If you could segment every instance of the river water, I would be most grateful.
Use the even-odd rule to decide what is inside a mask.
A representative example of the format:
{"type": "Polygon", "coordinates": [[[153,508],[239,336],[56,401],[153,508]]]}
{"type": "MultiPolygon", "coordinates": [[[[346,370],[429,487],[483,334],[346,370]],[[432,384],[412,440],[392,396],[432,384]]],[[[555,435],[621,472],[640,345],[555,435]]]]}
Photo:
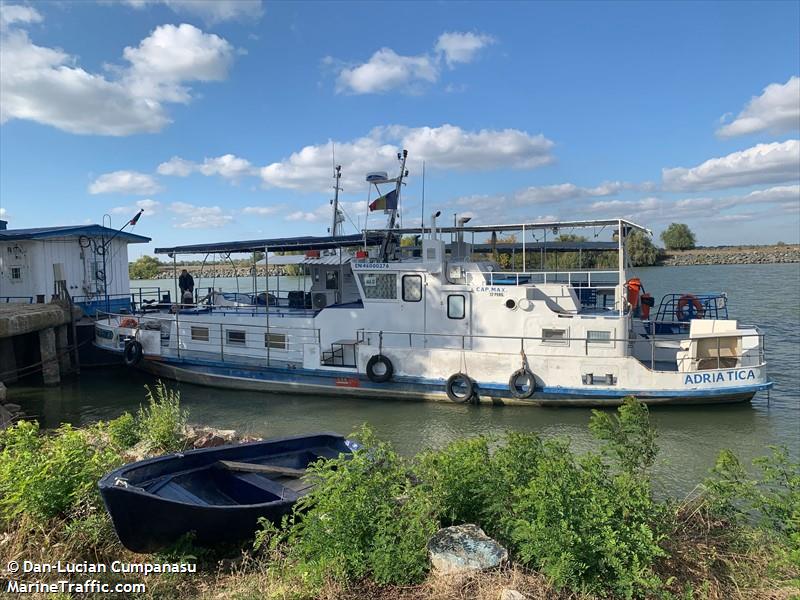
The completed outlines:
{"type": "MultiPolygon", "coordinates": [[[[746,461],[765,453],[767,445],[787,445],[796,457],[800,450],[800,264],[781,264],[642,268],[631,274],[641,277],[646,290],[658,300],[666,292],[727,292],[731,317],[745,324],[757,324],[766,334],[767,357],[775,387],[769,395],[760,392],[751,403],[719,406],[655,407],[650,412],[658,430],[661,452],[657,466],[657,478],[670,494],[688,493],[710,468],[719,449],[730,448],[746,461]]],[[[348,433],[366,421],[382,438],[391,441],[399,451],[408,455],[429,447],[439,447],[456,438],[484,433],[499,434],[508,429],[538,432],[546,436],[569,436],[576,448],[585,449],[593,444],[587,428],[591,410],[578,408],[562,408],[470,406],[439,403],[318,398],[305,396],[227,391],[180,384],[182,403],[190,412],[190,421],[267,437],[324,430],[348,433]]],[[[11,399],[48,426],[57,426],[61,421],[81,425],[100,419],[111,419],[126,411],[135,411],[143,400],[143,385],[154,382],[150,376],[121,367],[89,370],[53,389],[15,385],[10,390],[11,399]]],[[[302,288],[302,279],[281,277],[281,289],[302,288]]],[[[235,280],[216,279],[215,286],[236,291],[235,280]]],[[[139,285],[171,285],[170,281],[132,282],[132,287],[139,285]]],[[[251,291],[253,281],[240,278],[240,290],[251,291]]]]}

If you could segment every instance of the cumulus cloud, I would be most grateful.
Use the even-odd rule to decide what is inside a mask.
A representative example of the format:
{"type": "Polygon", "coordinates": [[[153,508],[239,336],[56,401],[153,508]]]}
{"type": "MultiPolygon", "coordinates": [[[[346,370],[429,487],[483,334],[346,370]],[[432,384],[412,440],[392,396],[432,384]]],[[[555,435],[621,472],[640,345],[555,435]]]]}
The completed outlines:
{"type": "Polygon", "coordinates": [[[37,46],[20,26],[42,20],[35,10],[17,5],[0,5],[3,26],[0,35],[3,51],[0,55],[0,124],[13,119],[29,120],[52,126],[71,133],[120,136],[161,131],[170,121],[165,105],[169,103],[187,103],[193,98],[188,83],[218,81],[225,78],[235,53],[233,47],[225,40],[213,34],[207,34],[191,25],[163,25],[157,28],[137,46],[124,48],[123,56],[127,64],[108,66],[108,74],[91,73],[78,66],[77,58],[60,49],[37,46]]]}
{"type": "Polygon", "coordinates": [[[233,221],[233,217],[227,214],[218,206],[199,206],[183,202],[172,202],[169,207],[170,211],[178,215],[175,227],[180,228],[203,229],[224,227],[233,221]]]}
{"type": "Polygon", "coordinates": [[[245,207],[241,210],[245,214],[261,216],[269,216],[279,212],[284,208],[283,205],[276,205],[272,206],[251,206],[245,207]]]}
{"type": "Polygon", "coordinates": [[[109,212],[113,215],[128,215],[132,218],[138,210],[143,210],[143,216],[147,217],[156,215],[161,206],[160,202],[150,199],[138,200],[133,206],[120,206],[112,208],[109,212]]]}
{"type": "Polygon", "coordinates": [[[425,55],[413,56],[403,56],[398,54],[390,48],[382,48],[375,52],[368,62],[349,68],[342,68],[337,77],[337,92],[346,91],[355,94],[365,94],[385,92],[403,86],[413,86],[420,82],[432,83],[437,81],[439,76],[438,67],[432,58],[425,55]]]}
{"type": "Polygon", "coordinates": [[[402,55],[387,47],[377,50],[368,61],[358,64],[344,64],[331,57],[326,57],[323,62],[328,65],[338,65],[338,74],[336,82],[336,93],[367,94],[382,93],[397,89],[407,93],[418,93],[428,84],[436,83],[440,77],[442,61],[451,68],[458,64],[470,63],[481,49],[495,41],[490,35],[465,32],[447,32],[440,35],[432,51],[414,55],[402,55]]]}
{"type": "Polygon", "coordinates": [[[90,194],[111,194],[109,193],[136,195],[150,195],[159,192],[161,188],[152,176],[140,172],[121,170],[101,175],[89,185],[88,190],[90,194]]]}
{"type": "Polygon", "coordinates": [[[257,175],[257,169],[247,160],[231,154],[227,154],[213,158],[205,158],[203,163],[196,163],[176,156],[158,166],[156,171],[161,175],[185,177],[193,173],[199,173],[206,176],[212,176],[217,175],[232,181],[237,181],[247,175],[257,175]]]}
{"type": "Polygon", "coordinates": [[[748,149],[732,153],[724,157],[710,159],[695,167],[689,168],[681,167],[662,169],[663,188],[670,191],[692,191],[744,187],[764,183],[781,183],[800,179],[800,140],[789,140],[781,143],[759,144],[748,149]]]}
{"type": "Polygon", "coordinates": [[[259,20],[263,15],[263,6],[261,0],[123,0],[124,4],[140,9],[150,5],[163,4],[178,14],[198,17],[208,25],[212,25],[228,21],[238,21],[259,20]]]}
{"type": "Polygon", "coordinates": [[[717,130],[717,135],[724,138],[766,131],[778,134],[800,129],[800,77],[792,76],[785,84],[773,83],[765,88],[760,96],[753,97],[735,119],[717,130]]]}
{"type": "Polygon", "coordinates": [[[488,35],[468,32],[464,33],[460,32],[445,32],[439,36],[435,47],[435,51],[442,54],[447,65],[451,67],[458,63],[470,63],[481,49],[494,42],[494,39],[488,35]]]}
{"type": "MultiPolygon", "coordinates": [[[[363,178],[366,172],[374,170],[393,171],[397,169],[396,155],[403,148],[408,149],[414,161],[426,161],[426,166],[435,169],[470,170],[484,170],[500,168],[531,169],[554,161],[551,151],[554,143],[540,134],[534,135],[515,129],[466,131],[456,126],[446,124],[439,127],[420,127],[390,126],[374,128],[368,135],[346,142],[335,142],[336,161],[343,166],[343,184],[347,187],[364,187],[363,178]]],[[[332,141],[325,144],[306,146],[285,159],[263,167],[259,172],[266,186],[306,190],[324,190],[331,186],[331,169],[332,141]]]]}

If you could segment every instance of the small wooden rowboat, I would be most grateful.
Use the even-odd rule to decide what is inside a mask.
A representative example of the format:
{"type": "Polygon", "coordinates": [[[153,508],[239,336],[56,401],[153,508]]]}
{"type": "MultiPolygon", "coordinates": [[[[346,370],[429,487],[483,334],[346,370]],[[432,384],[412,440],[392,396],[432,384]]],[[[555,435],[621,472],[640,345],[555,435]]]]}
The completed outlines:
{"type": "Polygon", "coordinates": [[[314,486],[305,475],[308,465],[320,459],[328,459],[351,453],[358,445],[334,433],[316,434],[187,451],[149,459],[126,465],[106,475],[99,482],[100,492],[120,540],[125,547],[135,552],[151,552],[175,542],[183,535],[193,531],[197,544],[210,545],[241,540],[253,535],[258,526],[257,521],[262,517],[275,522],[290,511],[294,502],[314,486]]]}

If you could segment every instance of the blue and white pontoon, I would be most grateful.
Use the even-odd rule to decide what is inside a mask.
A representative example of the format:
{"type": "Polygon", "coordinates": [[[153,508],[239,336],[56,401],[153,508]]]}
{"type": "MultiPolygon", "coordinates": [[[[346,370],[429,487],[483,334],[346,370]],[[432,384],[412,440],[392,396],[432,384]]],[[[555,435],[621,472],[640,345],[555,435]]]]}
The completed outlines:
{"type": "Polygon", "coordinates": [[[96,345],[125,355],[126,362],[165,378],[224,388],[352,396],[557,405],[614,405],[630,394],[648,403],[713,403],[746,401],[772,385],[767,376],[762,332],[728,318],[725,295],[667,295],[651,317],[648,308],[653,304],[626,275],[626,243],[632,232],[650,235],[646,229],[625,219],[468,226],[464,218],[454,227],[437,227],[435,214],[427,228],[401,229],[395,227],[396,204],[405,174],[404,154],[400,175],[393,179],[371,175],[373,183],[393,185],[395,196],[389,195],[387,228],[348,236],[338,235],[338,210],[335,205],[332,236],[255,240],[156,249],[171,256],[263,252],[269,262],[283,259],[275,253],[305,253],[294,263],[302,266],[312,285],[307,291],[294,291],[283,297],[275,290],[254,291],[251,303],[238,297],[227,305],[174,306],[171,311],[109,316],[96,322],[96,345]],[[562,250],[588,254],[612,250],[617,253],[615,269],[545,270],[545,254],[562,250]],[[504,271],[498,264],[497,234],[513,234],[521,239],[512,250],[522,270],[504,271]],[[546,236],[583,230],[606,242],[545,242],[546,236]],[[398,243],[401,235],[419,236],[409,255],[398,243]]]}

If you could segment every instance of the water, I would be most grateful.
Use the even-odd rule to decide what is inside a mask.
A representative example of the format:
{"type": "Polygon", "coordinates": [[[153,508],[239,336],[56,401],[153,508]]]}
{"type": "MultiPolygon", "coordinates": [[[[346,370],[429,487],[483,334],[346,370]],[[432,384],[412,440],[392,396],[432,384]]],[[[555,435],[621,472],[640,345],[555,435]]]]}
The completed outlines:
{"type": "MultiPolygon", "coordinates": [[[[720,448],[731,448],[745,461],[765,453],[770,444],[786,445],[797,456],[800,450],[800,264],[673,267],[639,269],[633,274],[642,278],[645,288],[658,300],[664,292],[727,292],[732,316],[747,324],[757,324],[767,334],[767,356],[775,386],[768,401],[766,393],[758,394],[751,403],[705,407],[654,407],[651,411],[662,450],[657,467],[658,479],[669,493],[680,494],[689,492],[708,470],[720,448]]],[[[403,453],[411,454],[429,447],[438,447],[455,438],[483,433],[500,433],[508,429],[538,432],[547,436],[568,435],[579,450],[593,445],[587,429],[590,409],[562,408],[468,406],[440,403],[321,398],[289,395],[223,391],[184,384],[180,385],[183,405],[189,409],[191,421],[222,428],[230,428],[261,436],[275,436],[325,430],[347,433],[365,422],[403,453]]],[[[125,411],[136,411],[143,398],[142,385],[153,382],[150,377],[135,370],[121,368],[85,371],[81,378],[69,380],[57,389],[13,386],[11,396],[31,414],[39,415],[46,427],[65,421],[78,424],[113,418],[125,411]]],[[[281,277],[281,288],[288,279],[281,277]]]]}

